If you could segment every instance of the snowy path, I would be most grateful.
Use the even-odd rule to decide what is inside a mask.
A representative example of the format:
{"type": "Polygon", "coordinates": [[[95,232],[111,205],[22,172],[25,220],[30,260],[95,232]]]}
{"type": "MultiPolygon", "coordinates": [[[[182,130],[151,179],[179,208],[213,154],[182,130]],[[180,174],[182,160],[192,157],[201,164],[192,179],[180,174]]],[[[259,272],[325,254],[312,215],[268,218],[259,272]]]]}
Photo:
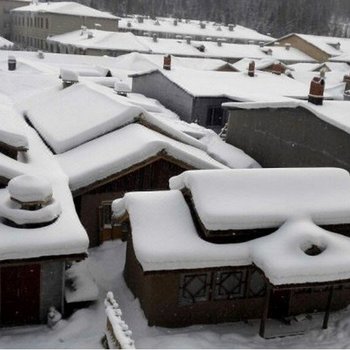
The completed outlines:
{"type": "Polygon", "coordinates": [[[262,339],[257,335],[258,327],[258,322],[240,323],[205,326],[196,326],[180,329],[168,329],[148,326],[138,302],[127,288],[122,276],[125,254],[125,244],[118,241],[105,243],[101,247],[90,249],[89,268],[100,288],[100,298],[97,304],[87,309],[83,309],[75,313],[67,320],[61,321],[54,329],[50,329],[45,326],[37,326],[0,329],[0,348],[102,348],[100,341],[103,335],[106,319],[102,302],[108,290],[112,290],[124,313],[123,317],[132,330],[137,347],[141,348],[350,348],[350,309],[333,314],[330,318],[329,330],[323,331],[319,327],[301,336],[288,337],[269,340],[262,339]]]}

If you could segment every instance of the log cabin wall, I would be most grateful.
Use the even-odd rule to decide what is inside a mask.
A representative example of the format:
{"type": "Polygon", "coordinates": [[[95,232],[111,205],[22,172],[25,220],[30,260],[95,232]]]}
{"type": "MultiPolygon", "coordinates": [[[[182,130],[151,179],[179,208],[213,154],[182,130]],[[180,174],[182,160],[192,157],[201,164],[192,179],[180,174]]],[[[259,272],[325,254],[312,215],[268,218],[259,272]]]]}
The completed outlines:
{"type": "Polygon", "coordinates": [[[168,189],[168,182],[171,177],[181,174],[184,171],[190,169],[185,164],[182,166],[166,159],[159,158],[144,166],[140,166],[136,169],[110,181],[98,187],[89,189],[84,193],[75,198],[75,203],[78,214],[83,225],[87,231],[90,242],[90,246],[96,246],[101,243],[100,235],[99,208],[103,201],[110,201],[123,196],[126,192],[135,191],[160,190],[164,190],[168,189]]]}

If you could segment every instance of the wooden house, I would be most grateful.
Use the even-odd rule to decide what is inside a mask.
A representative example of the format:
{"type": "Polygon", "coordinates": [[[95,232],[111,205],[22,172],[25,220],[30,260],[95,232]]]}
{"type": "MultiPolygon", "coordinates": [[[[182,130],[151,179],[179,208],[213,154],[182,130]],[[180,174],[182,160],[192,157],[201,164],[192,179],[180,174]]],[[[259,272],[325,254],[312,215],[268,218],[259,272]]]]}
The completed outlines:
{"type": "Polygon", "coordinates": [[[95,246],[104,240],[121,237],[120,228],[113,227],[110,220],[110,204],[113,199],[123,196],[125,192],[136,190],[154,190],[167,189],[169,178],[189,169],[203,169],[258,166],[255,161],[240,151],[226,144],[215,134],[196,125],[192,126],[174,118],[165,108],[143,96],[127,93],[124,97],[111,89],[93,84],[76,83],[66,89],[59,89],[40,105],[29,105],[26,109],[26,116],[52,150],[60,165],[69,178],[69,185],[73,195],[77,212],[82,223],[88,232],[91,246],[95,246]],[[213,142],[208,146],[198,139],[205,137],[213,142]],[[214,143],[220,146],[220,151],[215,151],[214,143]],[[86,118],[81,118],[82,112],[86,118]]]}
{"type": "Polygon", "coordinates": [[[285,324],[293,320],[293,316],[305,313],[324,312],[322,327],[326,329],[330,311],[346,307],[350,301],[350,274],[348,250],[350,246],[350,202],[347,195],[350,190],[350,174],[342,169],[327,168],[319,169],[296,169],[269,169],[188,171],[170,180],[171,191],[139,192],[127,193],[124,197],[113,202],[114,221],[130,224],[124,277],[130,289],[139,300],[150,325],[169,327],[181,327],[196,324],[227,322],[252,319],[261,319],[259,334],[265,337],[268,318],[283,320],[285,324]],[[232,238],[221,244],[206,235],[203,228],[219,237],[230,230],[232,238]],[[257,239],[256,231],[269,228],[269,232],[262,232],[257,239]]]}

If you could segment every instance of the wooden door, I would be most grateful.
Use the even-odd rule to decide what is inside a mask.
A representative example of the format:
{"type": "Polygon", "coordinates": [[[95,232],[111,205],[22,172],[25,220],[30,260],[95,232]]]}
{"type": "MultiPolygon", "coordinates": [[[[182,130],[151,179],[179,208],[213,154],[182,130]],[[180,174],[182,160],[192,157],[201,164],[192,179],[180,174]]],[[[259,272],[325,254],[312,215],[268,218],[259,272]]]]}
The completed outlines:
{"type": "Polygon", "coordinates": [[[37,323],[40,321],[40,265],[38,264],[31,265],[3,267],[1,267],[1,323],[4,325],[17,325],[37,323]]]}
{"type": "Polygon", "coordinates": [[[269,317],[279,319],[281,319],[288,316],[289,314],[290,301],[291,295],[291,291],[289,290],[274,290],[271,294],[269,306],[269,317]]]}

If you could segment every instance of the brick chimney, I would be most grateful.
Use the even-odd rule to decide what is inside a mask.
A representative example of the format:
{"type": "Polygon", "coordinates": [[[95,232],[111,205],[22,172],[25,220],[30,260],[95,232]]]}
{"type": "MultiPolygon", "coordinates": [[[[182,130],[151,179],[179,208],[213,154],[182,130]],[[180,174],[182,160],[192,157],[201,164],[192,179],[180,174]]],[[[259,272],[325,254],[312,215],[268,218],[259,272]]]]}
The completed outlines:
{"type": "Polygon", "coordinates": [[[158,42],[158,36],[155,32],[152,36],[153,40],[153,42],[158,42]]]}
{"type": "Polygon", "coordinates": [[[192,37],[190,36],[185,36],[185,39],[187,44],[191,44],[191,41],[192,37]]]}
{"type": "Polygon", "coordinates": [[[164,55],[163,64],[163,69],[166,70],[171,70],[171,55],[166,55],[165,57],[164,55]]]}
{"type": "Polygon", "coordinates": [[[286,43],[285,46],[285,48],[288,52],[290,50],[291,46],[291,44],[290,43],[286,43]]]}
{"type": "Polygon", "coordinates": [[[250,77],[254,77],[255,73],[255,61],[251,60],[253,61],[250,61],[248,68],[248,76],[250,77]]]}
{"type": "Polygon", "coordinates": [[[235,25],[233,24],[228,24],[228,28],[230,32],[231,30],[231,32],[235,30],[234,29],[235,25]]]}
{"type": "Polygon", "coordinates": [[[272,69],[272,73],[277,75],[281,75],[283,73],[284,69],[281,63],[277,61],[273,63],[272,69]]]}
{"type": "Polygon", "coordinates": [[[311,82],[310,87],[310,89],[308,97],[308,102],[312,103],[316,105],[322,105],[323,103],[325,83],[324,79],[320,77],[314,77],[311,82]]]}

